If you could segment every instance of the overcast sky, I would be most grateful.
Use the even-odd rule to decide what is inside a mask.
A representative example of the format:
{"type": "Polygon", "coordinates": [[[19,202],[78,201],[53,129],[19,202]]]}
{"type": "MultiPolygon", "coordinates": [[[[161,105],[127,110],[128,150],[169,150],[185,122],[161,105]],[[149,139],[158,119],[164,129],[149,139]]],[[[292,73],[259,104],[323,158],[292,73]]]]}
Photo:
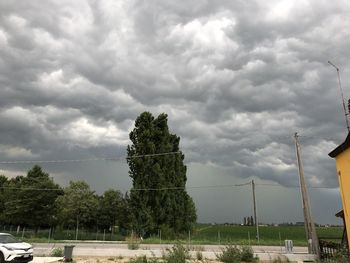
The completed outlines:
{"type": "MultiPolygon", "coordinates": [[[[99,194],[112,187],[127,192],[131,184],[125,159],[126,147],[130,142],[128,136],[138,115],[147,110],[156,116],[163,112],[168,113],[170,130],[181,137],[181,146],[188,169],[188,191],[195,201],[200,222],[241,222],[244,216],[252,215],[250,187],[231,187],[195,188],[190,187],[240,184],[255,179],[257,183],[258,215],[262,222],[302,221],[302,214],[297,172],[293,134],[297,131],[301,136],[302,155],[309,186],[326,188],[311,188],[310,193],[315,221],[325,223],[342,223],[333,216],[341,207],[334,161],[328,155],[347,135],[336,72],[326,61],[330,60],[339,67],[345,99],[349,98],[350,68],[350,2],[345,0],[328,1],[276,0],[263,1],[193,0],[182,1],[166,0],[59,0],[43,1],[1,0],[0,5],[0,161],[81,159],[106,157],[122,159],[118,161],[94,161],[74,163],[42,164],[55,181],[65,186],[70,180],[86,180],[99,194]]],[[[10,177],[26,173],[30,165],[1,163],[0,173],[10,177]]]]}

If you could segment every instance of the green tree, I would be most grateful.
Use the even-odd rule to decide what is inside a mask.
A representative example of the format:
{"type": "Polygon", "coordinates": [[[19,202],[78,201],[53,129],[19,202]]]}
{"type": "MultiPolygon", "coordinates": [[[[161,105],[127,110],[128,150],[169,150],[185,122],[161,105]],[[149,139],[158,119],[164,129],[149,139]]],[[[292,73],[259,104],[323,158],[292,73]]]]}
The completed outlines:
{"type": "Polygon", "coordinates": [[[58,209],[58,216],[60,223],[64,226],[69,226],[78,228],[82,226],[89,228],[91,228],[96,225],[96,221],[98,204],[98,198],[87,183],[83,181],[78,181],[74,182],[70,181],[69,186],[64,189],[64,195],[57,198],[56,202],[58,209]]]}
{"type": "Polygon", "coordinates": [[[129,136],[132,144],[127,147],[129,170],[129,174],[132,179],[133,186],[130,193],[130,203],[133,216],[133,226],[139,233],[154,233],[162,226],[169,228],[176,233],[180,233],[189,230],[196,219],[196,213],[195,206],[192,199],[186,192],[185,187],[187,179],[186,174],[186,167],[184,164],[184,156],[179,149],[180,138],[174,134],[169,132],[166,114],[161,114],[155,119],[150,112],[144,112],[135,120],[135,127],[129,136]]]}
{"type": "Polygon", "coordinates": [[[128,193],[127,192],[124,196],[123,200],[122,198],[122,203],[121,210],[118,217],[119,219],[119,225],[121,232],[121,234],[125,235],[127,234],[127,230],[132,228],[132,224],[133,218],[130,203],[130,197],[128,193]]]}
{"type": "Polygon", "coordinates": [[[99,198],[98,219],[97,217],[99,227],[101,227],[104,229],[113,229],[113,227],[120,224],[122,208],[123,204],[123,197],[120,191],[114,190],[108,190],[104,192],[104,194],[99,198]]]}
{"type": "Polygon", "coordinates": [[[5,203],[6,199],[4,193],[5,188],[8,182],[8,178],[6,176],[2,175],[0,175],[0,223],[4,223],[4,212],[3,214],[5,207],[5,203]]]}
{"type": "Polygon", "coordinates": [[[40,166],[35,165],[28,172],[26,177],[22,176],[18,176],[9,180],[6,184],[3,194],[7,201],[4,204],[4,210],[3,214],[7,223],[31,226],[37,229],[41,226],[49,226],[55,223],[56,219],[55,215],[56,211],[55,206],[55,201],[63,192],[58,184],[54,183],[53,179],[49,177],[49,174],[44,172],[40,166]]]}

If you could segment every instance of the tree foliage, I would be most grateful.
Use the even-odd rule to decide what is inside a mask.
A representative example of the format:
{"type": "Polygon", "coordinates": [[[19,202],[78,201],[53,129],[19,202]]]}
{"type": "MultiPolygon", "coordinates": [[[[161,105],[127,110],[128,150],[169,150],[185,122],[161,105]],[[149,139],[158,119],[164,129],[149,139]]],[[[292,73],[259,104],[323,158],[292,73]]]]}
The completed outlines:
{"type": "Polygon", "coordinates": [[[55,221],[55,201],[57,197],[63,193],[62,188],[51,179],[48,173],[45,173],[40,166],[36,165],[28,171],[27,176],[18,176],[7,181],[2,180],[5,187],[4,188],[3,195],[6,201],[4,203],[3,217],[5,222],[14,224],[31,226],[36,228],[40,226],[47,226],[52,225],[55,221]]]}
{"type": "Polygon", "coordinates": [[[103,195],[99,197],[98,218],[97,217],[98,222],[98,226],[104,229],[112,229],[114,225],[115,226],[120,224],[122,218],[121,214],[123,210],[123,196],[120,191],[110,189],[110,190],[105,191],[103,195]]]}
{"type": "MultiPolygon", "coordinates": [[[[0,211],[4,211],[5,210],[5,206],[6,198],[4,193],[5,189],[3,188],[7,186],[8,180],[6,176],[2,175],[0,175],[0,211]]],[[[4,212],[0,213],[0,222],[4,223],[5,221],[4,212]]]]}
{"type": "Polygon", "coordinates": [[[74,226],[79,225],[87,227],[95,226],[96,224],[97,213],[98,203],[98,198],[87,183],[83,181],[78,181],[74,182],[70,181],[69,186],[64,189],[64,195],[57,198],[56,202],[58,209],[58,216],[59,220],[62,225],[70,226],[74,226]]]}
{"type": "Polygon", "coordinates": [[[111,189],[106,191],[100,196],[95,193],[86,182],[82,181],[70,182],[69,186],[63,189],[50,178],[49,174],[43,171],[40,166],[34,165],[28,172],[26,176],[18,176],[10,179],[4,175],[0,175],[0,225],[4,224],[20,226],[32,227],[36,229],[40,227],[57,226],[75,228],[77,224],[81,227],[92,229],[98,228],[113,231],[115,226],[119,226],[123,230],[121,234],[126,234],[131,225],[131,214],[128,193],[124,197],[120,191],[111,189]]]}
{"type": "Polygon", "coordinates": [[[187,179],[186,174],[186,167],[184,164],[184,156],[179,148],[180,137],[170,133],[168,127],[167,114],[161,114],[155,119],[150,112],[144,112],[135,120],[135,127],[129,136],[132,143],[127,149],[128,156],[127,161],[129,165],[129,174],[132,179],[133,186],[130,193],[130,203],[133,216],[133,226],[139,233],[150,233],[155,232],[162,226],[170,227],[175,233],[179,233],[189,230],[191,226],[196,220],[196,213],[194,203],[192,199],[187,193],[185,189],[187,179]],[[157,155],[163,153],[170,153],[172,154],[157,155]]]}

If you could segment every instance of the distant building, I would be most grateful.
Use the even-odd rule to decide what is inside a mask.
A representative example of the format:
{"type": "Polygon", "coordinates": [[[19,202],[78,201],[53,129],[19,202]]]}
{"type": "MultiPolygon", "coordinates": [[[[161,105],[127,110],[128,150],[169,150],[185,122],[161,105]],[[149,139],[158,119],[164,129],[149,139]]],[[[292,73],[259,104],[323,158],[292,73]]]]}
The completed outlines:
{"type": "Polygon", "coordinates": [[[350,131],[345,141],[331,152],[329,154],[330,157],[335,158],[336,162],[336,168],[338,176],[339,183],[342,200],[343,208],[343,212],[337,213],[337,216],[342,217],[344,221],[344,227],[343,242],[349,246],[348,238],[350,235],[350,190],[349,192],[350,186],[350,131]]]}

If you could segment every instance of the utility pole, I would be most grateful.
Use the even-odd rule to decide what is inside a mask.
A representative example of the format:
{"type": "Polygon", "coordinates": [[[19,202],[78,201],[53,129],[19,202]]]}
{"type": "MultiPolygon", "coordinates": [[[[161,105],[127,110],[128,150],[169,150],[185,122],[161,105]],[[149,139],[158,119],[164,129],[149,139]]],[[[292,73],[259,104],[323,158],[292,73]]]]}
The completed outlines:
{"type": "Polygon", "coordinates": [[[258,244],[260,240],[259,235],[259,227],[257,219],[256,205],[255,190],[255,184],[253,179],[251,183],[252,185],[253,201],[254,216],[254,220],[256,227],[256,233],[257,233],[256,237],[258,241],[258,244]]]}
{"type": "Polygon", "coordinates": [[[300,188],[302,197],[302,204],[303,208],[304,218],[305,231],[308,243],[308,253],[316,255],[319,260],[320,258],[320,252],[318,239],[314,223],[312,219],[310,207],[310,203],[307,189],[304,174],[303,164],[302,164],[298,134],[295,132],[294,138],[295,140],[296,154],[298,166],[300,184],[300,188]]]}

